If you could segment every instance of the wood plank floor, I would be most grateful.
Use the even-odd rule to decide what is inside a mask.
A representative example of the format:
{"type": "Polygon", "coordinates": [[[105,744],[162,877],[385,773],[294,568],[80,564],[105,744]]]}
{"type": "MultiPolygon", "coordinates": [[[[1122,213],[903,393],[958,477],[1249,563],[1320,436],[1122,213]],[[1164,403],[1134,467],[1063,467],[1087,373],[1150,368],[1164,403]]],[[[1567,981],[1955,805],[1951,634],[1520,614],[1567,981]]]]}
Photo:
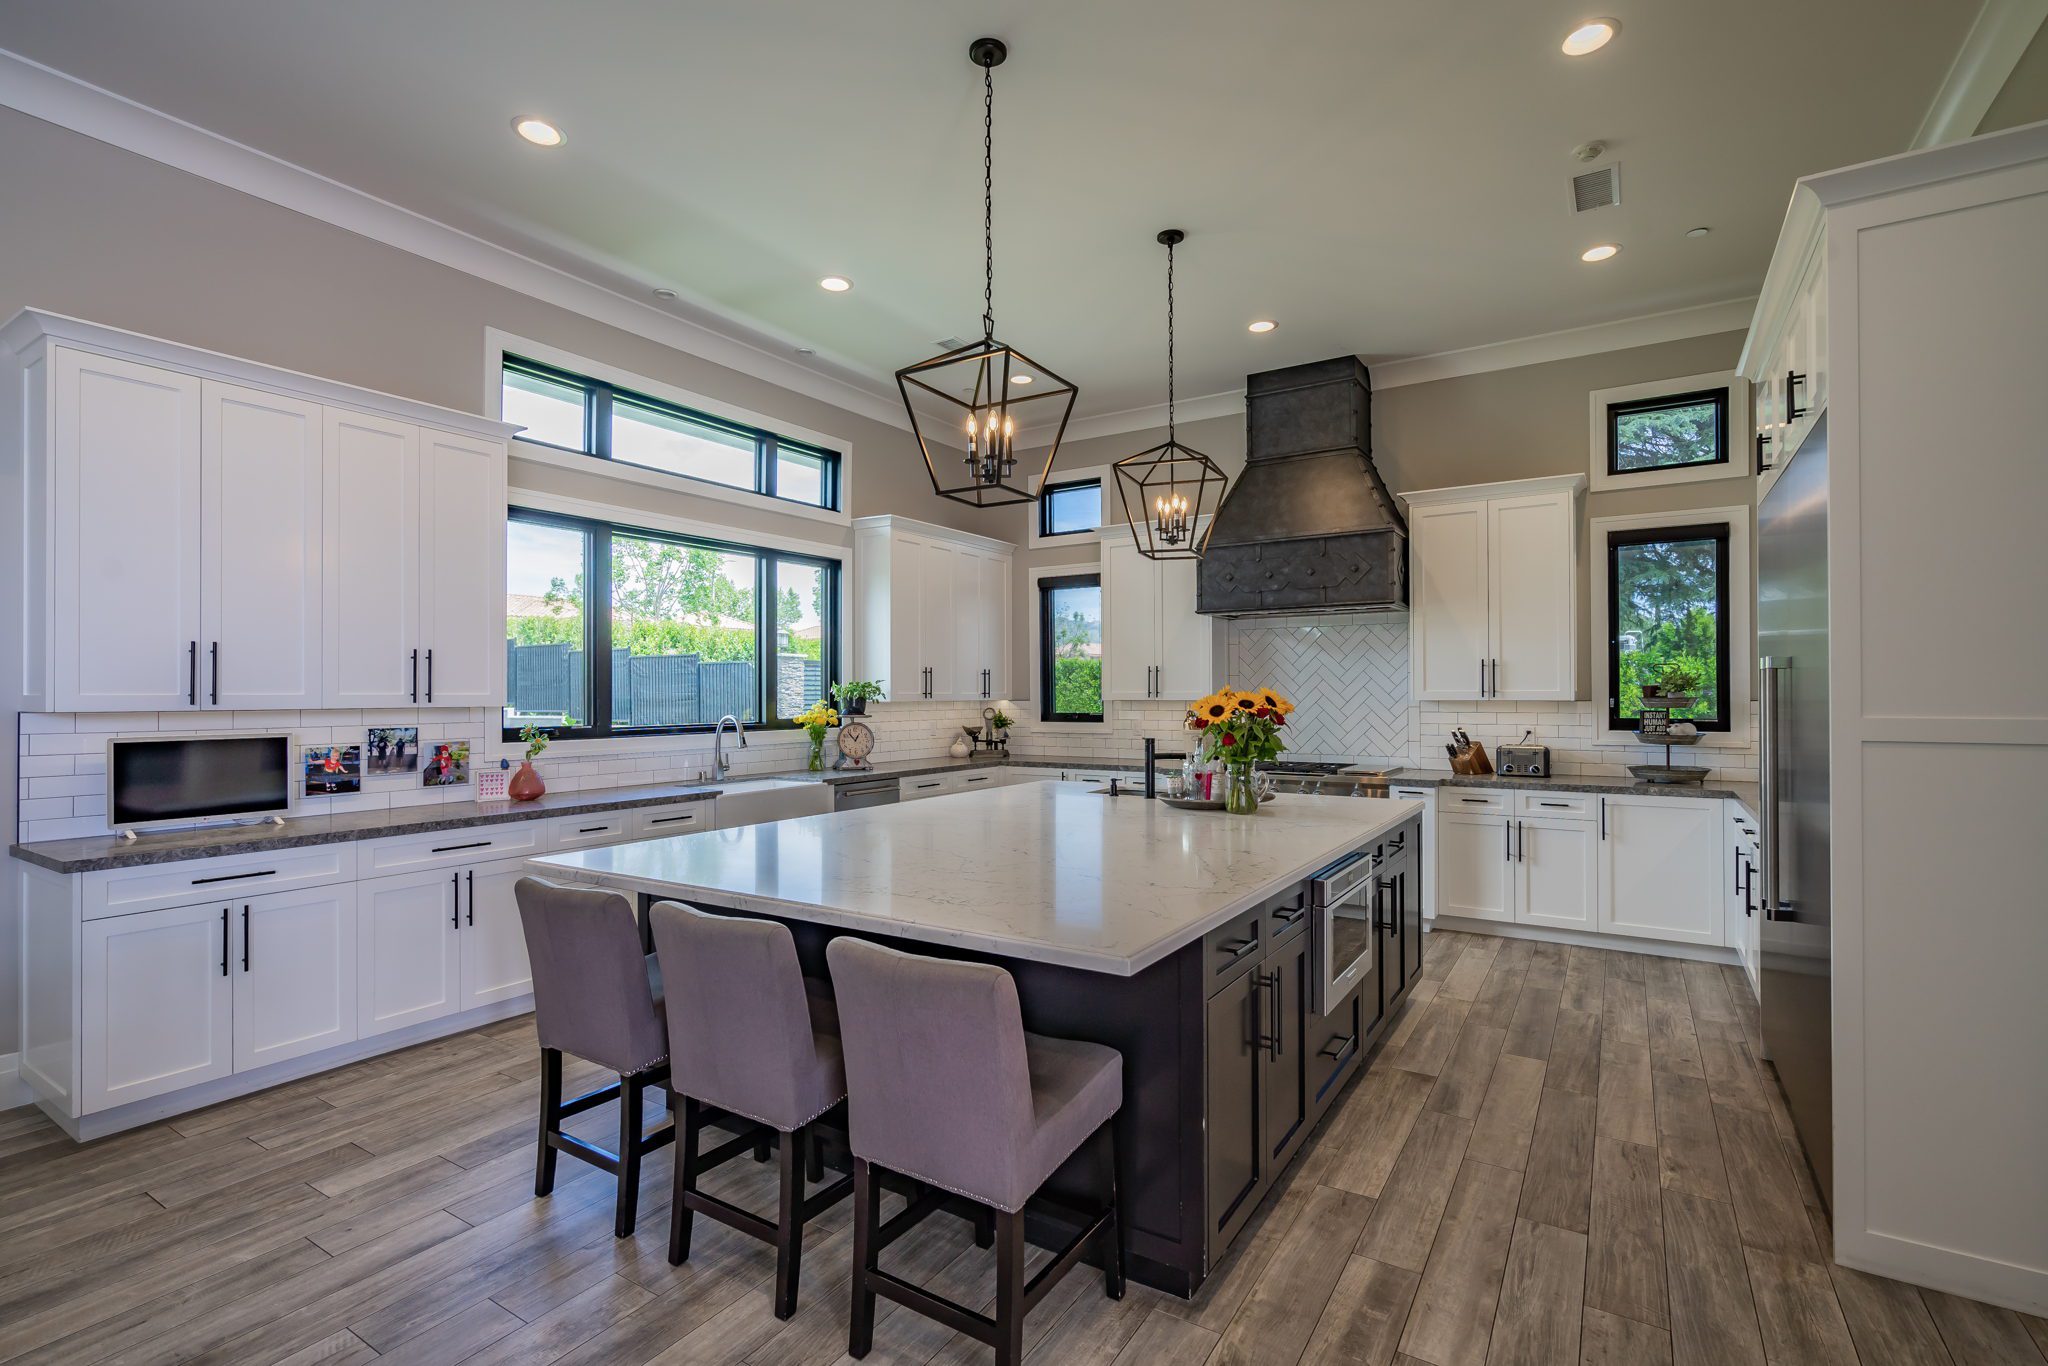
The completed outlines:
{"type": "MultiPolygon", "coordinates": [[[[1343,1363],[1347,1366],[1599,1366],[1839,1363],[1927,1366],[2045,1366],[2048,1322],[1830,1265],[1830,1242],[1773,1077],[1756,1062],[1757,1007],[1734,969],[1444,932],[1430,936],[1425,980],[1372,1070],[1343,1099],[1198,1298],[1187,1304],[1135,1287],[1121,1304],[1102,1299],[1094,1276],[1071,1275],[1028,1321],[1034,1363],[1343,1363]]],[[[850,1232],[844,1203],[810,1233],[799,1314],[785,1325],[769,1314],[770,1250],[711,1221],[698,1219],[693,1261],[677,1269],[664,1261],[669,1156],[650,1164],[637,1237],[612,1239],[609,1178],[566,1158],[552,1199],[531,1198],[536,1056],[529,1022],[517,1019],[78,1148],[31,1110],[0,1113],[0,1361],[48,1363],[404,1363],[831,1366],[844,1358],[850,1232]]],[[[992,1297],[992,1262],[957,1221],[934,1220],[892,1251],[901,1269],[957,1298],[992,1297]]],[[[870,1363],[973,1363],[989,1352],[884,1303],[870,1363]]],[[[740,1161],[717,1174],[728,1197],[770,1208],[769,1169],[740,1161]]],[[[573,1130],[602,1139],[613,1121],[602,1109],[574,1120],[573,1130]]]]}

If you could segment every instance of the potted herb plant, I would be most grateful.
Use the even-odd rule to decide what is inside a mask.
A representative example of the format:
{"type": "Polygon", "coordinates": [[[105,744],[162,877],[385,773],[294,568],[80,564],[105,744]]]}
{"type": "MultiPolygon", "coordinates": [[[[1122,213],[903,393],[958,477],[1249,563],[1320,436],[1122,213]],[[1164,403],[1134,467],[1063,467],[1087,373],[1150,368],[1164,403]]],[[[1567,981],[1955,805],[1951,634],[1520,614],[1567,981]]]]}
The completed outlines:
{"type": "Polygon", "coordinates": [[[508,782],[507,793],[514,801],[535,801],[546,793],[545,784],[532,763],[549,745],[550,737],[545,729],[535,724],[529,724],[520,731],[520,737],[526,746],[526,757],[508,782]]]}
{"type": "Polygon", "coordinates": [[[854,680],[834,684],[830,691],[841,712],[848,716],[861,716],[866,714],[867,703],[872,700],[886,700],[884,691],[878,681],[868,680],[854,680]]]}

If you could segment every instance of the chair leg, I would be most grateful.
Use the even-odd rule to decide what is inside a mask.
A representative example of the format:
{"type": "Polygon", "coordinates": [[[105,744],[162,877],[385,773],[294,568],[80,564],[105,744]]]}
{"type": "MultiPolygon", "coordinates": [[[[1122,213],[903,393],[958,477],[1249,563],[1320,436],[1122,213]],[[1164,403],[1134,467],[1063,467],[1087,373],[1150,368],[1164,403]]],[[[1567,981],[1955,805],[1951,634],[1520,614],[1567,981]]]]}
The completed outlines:
{"type": "Polygon", "coordinates": [[[868,1283],[868,1274],[876,1268],[876,1255],[871,1242],[879,1223],[880,1190],[867,1161],[856,1156],[853,1161],[854,1238],[851,1281],[852,1301],[849,1334],[848,1354],[856,1359],[864,1358],[872,1348],[876,1296],[868,1283]]]}
{"type": "Polygon", "coordinates": [[[685,1193],[695,1191],[698,1178],[698,1146],[701,1127],[700,1109],[696,1101],[685,1097],[682,1101],[682,1125],[675,1144],[675,1160],[672,1193],[668,1262],[673,1265],[684,1264],[689,1255],[694,1216],[685,1199],[685,1193]]]}
{"type": "Polygon", "coordinates": [[[1126,1291],[1123,1248],[1124,1233],[1117,1174],[1117,1149],[1114,1118],[1101,1127],[1104,1184],[1109,1218],[1100,1236],[1098,1254],[1102,1262],[1105,1294],[1112,1300],[1122,1300],[1126,1291]]]}
{"type": "Polygon", "coordinates": [[[815,1125],[807,1127],[804,1143],[806,1163],[806,1179],[812,1183],[821,1183],[824,1178],[823,1149],[823,1140],[821,1131],[815,1125]]]}
{"type": "Polygon", "coordinates": [[[985,1250],[994,1246],[996,1230],[996,1213],[992,1207],[976,1205],[973,1217],[974,1233],[974,1245],[985,1250]]]}
{"type": "Polygon", "coordinates": [[[802,1153],[808,1146],[808,1133],[801,1129],[782,1134],[778,1146],[779,1203],[776,1230],[776,1273],[773,1311],[777,1319],[788,1320],[795,1312],[800,1271],[803,1224],[801,1210],[804,1192],[804,1164],[802,1153]]]}
{"type": "Polygon", "coordinates": [[[559,1050],[543,1048],[541,1052],[541,1088],[538,1149],[535,1184],[535,1198],[550,1196],[554,1185],[557,1153],[550,1140],[559,1127],[562,1079],[562,1055],[559,1050]]]}
{"type": "Polygon", "coordinates": [[[617,1159],[619,1168],[615,1236],[622,1239],[632,1236],[636,1219],[641,1160],[641,1136],[644,1082],[635,1077],[622,1076],[619,1095],[620,1115],[617,1159]]]}
{"type": "Polygon", "coordinates": [[[753,1150],[754,1161],[758,1163],[765,1163],[769,1161],[771,1156],[771,1141],[766,1131],[762,1130],[756,1138],[753,1150]]]}
{"type": "Polygon", "coordinates": [[[997,1279],[995,1347],[997,1366],[1019,1366],[1023,1353],[1025,1262],[1024,1218],[1022,1212],[998,1211],[996,1239],[997,1279]]]}

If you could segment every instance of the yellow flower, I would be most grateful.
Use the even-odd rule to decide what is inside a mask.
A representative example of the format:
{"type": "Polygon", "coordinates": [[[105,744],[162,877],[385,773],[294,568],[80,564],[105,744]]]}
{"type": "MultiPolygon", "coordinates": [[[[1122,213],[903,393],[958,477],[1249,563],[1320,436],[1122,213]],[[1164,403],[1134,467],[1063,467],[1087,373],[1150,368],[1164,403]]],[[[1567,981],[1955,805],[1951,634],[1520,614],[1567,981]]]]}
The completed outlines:
{"type": "Polygon", "coordinates": [[[1205,697],[1195,704],[1193,712],[1200,719],[1212,722],[1221,720],[1229,713],[1231,706],[1228,689],[1205,697]]]}
{"type": "Polygon", "coordinates": [[[1230,706],[1235,710],[1248,713],[1256,710],[1260,705],[1258,698],[1252,694],[1244,693],[1232,693],[1230,706]]]}

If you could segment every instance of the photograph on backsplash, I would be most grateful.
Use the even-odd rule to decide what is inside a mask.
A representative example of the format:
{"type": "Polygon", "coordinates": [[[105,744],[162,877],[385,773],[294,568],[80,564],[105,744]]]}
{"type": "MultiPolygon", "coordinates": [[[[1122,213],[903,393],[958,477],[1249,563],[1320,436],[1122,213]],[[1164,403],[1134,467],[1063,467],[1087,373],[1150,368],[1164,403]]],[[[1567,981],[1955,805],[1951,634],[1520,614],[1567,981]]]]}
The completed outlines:
{"type": "Polygon", "coordinates": [[[444,741],[435,743],[422,771],[422,783],[424,787],[441,787],[467,785],[470,781],[470,746],[468,741],[444,741]]]}
{"type": "Polygon", "coordinates": [[[321,745],[303,747],[304,792],[309,796],[326,796],[353,794],[361,791],[361,747],[356,745],[321,745]]]}
{"type": "Polygon", "coordinates": [[[407,727],[371,727],[366,732],[367,773],[373,777],[417,771],[420,764],[419,732],[417,726],[407,727]]]}

